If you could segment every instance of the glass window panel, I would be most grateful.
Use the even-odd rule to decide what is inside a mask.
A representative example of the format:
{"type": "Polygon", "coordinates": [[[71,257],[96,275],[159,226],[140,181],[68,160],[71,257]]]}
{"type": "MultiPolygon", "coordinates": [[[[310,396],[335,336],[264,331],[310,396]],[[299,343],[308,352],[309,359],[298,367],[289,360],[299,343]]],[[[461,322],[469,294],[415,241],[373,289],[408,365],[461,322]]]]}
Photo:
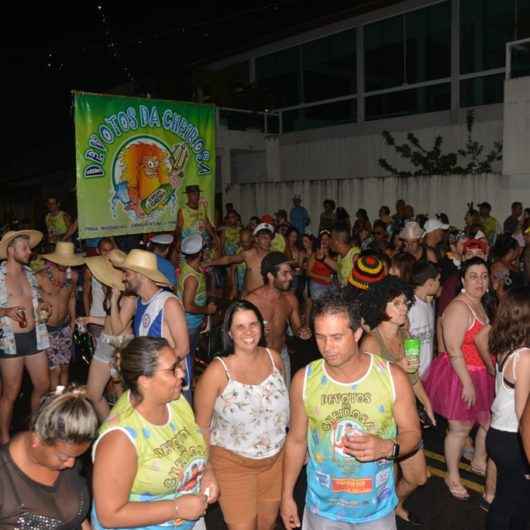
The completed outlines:
{"type": "Polygon", "coordinates": [[[356,121],[356,99],[342,101],[283,112],[282,119],[283,132],[290,132],[331,126],[354,122],[356,121]]]}
{"type": "Polygon", "coordinates": [[[299,48],[292,48],[275,53],[257,58],[255,64],[256,80],[261,89],[272,94],[274,102],[274,108],[278,108],[297,104],[301,102],[300,93],[300,73],[299,48]]]}
{"type": "Polygon", "coordinates": [[[517,0],[517,10],[516,33],[516,40],[518,40],[530,37],[530,0],[517,0]]]}
{"type": "Polygon", "coordinates": [[[460,88],[461,107],[466,107],[489,104],[501,103],[503,100],[504,74],[488,76],[474,78],[461,81],[460,88]]]}
{"type": "Polygon", "coordinates": [[[463,74],[504,67],[505,63],[505,44],[515,38],[515,0],[465,0],[460,2],[461,8],[461,70],[463,74]]]}
{"type": "Polygon", "coordinates": [[[302,52],[303,64],[303,76],[304,102],[310,102],[338,97],[356,93],[356,37],[355,30],[350,30],[311,42],[303,46],[302,52]]]}
{"type": "Polygon", "coordinates": [[[451,43],[451,23],[450,2],[445,2],[428,8],[414,11],[405,16],[406,52],[406,82],[410,84],[450,77],[451,43]]]}
{"type": "Polygon", "coordinates": [[[364,28],[365,42],[365,91],[371,91],[403,85],[404,81],[403,17],[395,17],[368,25],[364,28]]]}
{"type": "Polygon", "coordinates": [[[366,120],[396,117],[413,114],[446,110],[450,109],[451,96],[450,83],[442,83],[442,84],[371,96],[366,98],[366,120]]]}

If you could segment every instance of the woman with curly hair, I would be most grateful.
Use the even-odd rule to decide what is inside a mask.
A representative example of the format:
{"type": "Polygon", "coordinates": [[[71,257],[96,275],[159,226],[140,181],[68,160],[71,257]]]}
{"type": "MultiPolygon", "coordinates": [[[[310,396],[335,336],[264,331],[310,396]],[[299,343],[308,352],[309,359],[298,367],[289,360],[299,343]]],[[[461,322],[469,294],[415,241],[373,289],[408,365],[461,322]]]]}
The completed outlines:
{"type": "Polygon", "coordinates": [[[497,485],[495,497],[488,512],[487,530],[526,530],[530,521],[530,514],[527,503],[530,498],[530,482],[527,478],[530,468],[526,459],[518,431],[521,417],[530,393],[530,288],[524,287],[509,290],[501,301],[489,338],[489,350],[497,354],[496,385],[497,394],[492,406],[492,421],[486,440],[487,453],[497,466],[497,485]]]}
{"type": "MultiPolygon", "coordinates": [[[[407,360],[404,350],[404,341],[408,338],[407,323],[408,310],[414,300],[414,294],[411,287],[398,278],[389,275],[381,282],[372,286],[368,290],[361,298],[361,314],[366,325],[370,327],[371,331],[361,342],[360,348],[363,353],[374,354],[382,357],[386,360],[399,365],[408,373],[410,383],[416,396],[423,405],[432,423],[436,424],[431,404],[418,375],[419,361],[413,365],[407,360]]],[[[412,455],[408,455],[399,462],[402,474],[397,486],[397,494],[399,502],[396,512],[397,517],[415,525],[423,524],[416,515],[405,509],[404,502],[418,486],[425,484],[427,477],[427,469],[423,449],[419,448],[412,455]]]]}
{"type": "Polygon", "coordinates": [[[476,343],[476,337],[483,328],[489,324],[488,316],[481,300],[488,289],[489,277],[488,267],[481,258],[475,257],[464,262],[461,271],[461,279],[463,288],[458,296],[449,304],[441,317],[442,337],[439,337],[440,353],[432,362],[424,378],[424,384],[436,412],[448,420],[449,427],[445,440],[445,455],[448,471],[448,475],[445,481],[450,493],[459,500],[468,500],[469,494],[462,484],[459,472],[459,463],[466,439],[475,424],[479,425],[475,441],[475,450],[471,465],[474,472],[484,475],[486,468],[485,438],[490,418],[490,409],[494,394],[494,382],[481,356],[476,343]]]}

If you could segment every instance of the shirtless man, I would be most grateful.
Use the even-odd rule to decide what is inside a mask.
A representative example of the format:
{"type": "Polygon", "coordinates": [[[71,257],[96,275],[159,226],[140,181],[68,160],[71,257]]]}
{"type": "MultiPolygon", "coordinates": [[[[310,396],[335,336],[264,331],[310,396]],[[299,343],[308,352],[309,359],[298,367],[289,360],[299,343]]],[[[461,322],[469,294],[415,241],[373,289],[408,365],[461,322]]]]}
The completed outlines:
{"type": "Polygon", "coordinates": [[[50,387],[52,391],[59,385],[66,386],[68,382],[68,371],[73,349],[73,333],[76,317],[76,301],[75,297],[78,273],[69,268],[83,265],[84,257],[80,255],[74,255],[74,244],[67,242],[58,242],[53,253],[41,256],[46,260],[43,270],[36,274],[43,300],[51,305],[51,314],[47,322],[50,346],[47,352],[50,375],[50,387]]]}
{"type": "Polygon", "coordinates": [[[294,333],[303,339],[309,339],[312,335],[308,328],[302,327],[298,301],[294,293],[289,291],[293,278],[293,273],[288,258],[280,252],[271,252],[261,260],[261,272],[264,285],[249,293],[245,298],[258,307],[264,319],[267,338],[267,345],[272,349],[281,353],[282,361],[284,365],[286,384],[290,384],[290,360],[286,345],[286,327],[289,322],[294,333]]]}
{"type": "Polygon", "coordinates": [[[245,282],[244,295],[265,284],[261,272],[261,264],[265,256],[269,254],[274,231],[274,227],[270,224],[266,223],[261,223],[255,228],[254,233],[255,245],[248,250],[244,250],[239,254],[232,256],[224,256],[207,264],[210,266],[224,266],[245,263],[247,267],[245,282]]]}
{"type": "Polygon", "coordinates": [[[44,323],[37,323],[36,313],[39,309],[39,293],[36,279],[28,265],[32,249],[41,241],[43,234],[35,230],[8,231],[0,241],[0,260],[7,259],[0,264],[0,368],[2,380],[2,393],[0,399],[0,444],[7,443],[14,405],[21,388],[24,367],[28,370],[33,386],[31,398],[31,407],[34,411],[39,405],[42,397],[49,389],[49,382],[47,360],[45,349],[49,347],[48,332],[44,323]]]}

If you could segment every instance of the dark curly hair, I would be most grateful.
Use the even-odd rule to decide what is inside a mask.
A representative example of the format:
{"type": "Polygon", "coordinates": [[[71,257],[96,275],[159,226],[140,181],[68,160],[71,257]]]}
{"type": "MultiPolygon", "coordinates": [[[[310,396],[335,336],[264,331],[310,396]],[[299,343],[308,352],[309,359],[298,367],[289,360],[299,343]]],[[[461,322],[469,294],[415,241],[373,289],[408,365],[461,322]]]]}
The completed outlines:
{"type": "Polygon", "coordinates": [[[498,307],[496,315],[496,319],[489,334],[489,349],[492,354],[497,354],[501,355],[509,353],[518,348],[530,346],[530,287],[521,287],[509,289],[501,300],[498,307]]]}
{"type": "Polygon", "coordinates": [[[389,319],[386,310],[386,305],[393,300],[401,295],[405,295],[407,302],[411,305],[414,301],[414,295],[412,287],[398,278],[393,276],[387,276],[384,280],[370,287],[367,292],[360,297],[360,305],[361,315],[365,323],[372,329],[376,328],[380,323],[389,319]]]}

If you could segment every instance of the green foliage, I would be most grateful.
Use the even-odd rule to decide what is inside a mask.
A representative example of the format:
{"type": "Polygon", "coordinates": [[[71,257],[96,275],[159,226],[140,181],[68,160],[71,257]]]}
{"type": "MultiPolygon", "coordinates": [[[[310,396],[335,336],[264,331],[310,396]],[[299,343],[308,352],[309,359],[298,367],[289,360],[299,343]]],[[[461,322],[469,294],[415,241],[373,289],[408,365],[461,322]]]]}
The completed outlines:
{"type": "Polygon", "coordinates": [[[392,134],[386,130],[382,132],[383,139],[387,145],[391,147],[404,159],[409,161],[414,170],[399,170],[393,166],[384,158],[379,159],[380,166],[394,176],[402,177],[461,174],[460,175],[491,173],[493,163],[502,160],[502,142],[496,142],[490,151],[484,154],[484,145],[473,139],[474,111],[470,109],[466,116],[467,139],[463,148],[453,152],[444,153],[442,149],[443,139],[439,134],[435,139],[433,146],[429,149],[423,147],[417,137],[412,133],[407,133],[407,143],[397,144],[392,134]],[[459,157],[463,159],[463,163],[459,165],[459,157]]]}

